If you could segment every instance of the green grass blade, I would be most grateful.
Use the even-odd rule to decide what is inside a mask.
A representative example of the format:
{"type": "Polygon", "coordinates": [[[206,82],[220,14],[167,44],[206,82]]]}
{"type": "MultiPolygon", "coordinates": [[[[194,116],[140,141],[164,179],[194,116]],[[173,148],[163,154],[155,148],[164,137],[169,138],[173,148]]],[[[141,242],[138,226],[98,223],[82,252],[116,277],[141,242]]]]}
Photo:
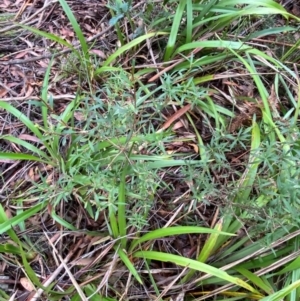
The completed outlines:
{"type": "Polygon", "coordinates": [[[139,44],[149,38],[160,35],[165,35],[168,33],[160,32],[155,32],[153,33],[149,33],[139,37],[135,39],[121,47],[106,59],[106,61],[104,62],[102,67],[106,67],[110,64],[119,56],[128,50],[139,44]]]}
{"type": "Polygon", "coordinates": [[[216,229],[212,229],[208,228],[193,226],[173,226],[175,227],[170,227],[154,230],[142,236],[138,239],[133,241],[129,251],[133,251],[137,246],[146,241],[153,240],[168,236],[197,233],[206,233],[222,235],[235,236],[235,234],[232,234],[220,231],[216,229]]]}
{"type": "Polygon", "coordinates": [[[257,31],[249,35],[246,39],[248,41],[257,38],[261,38],[265,36],[275,35],[280,33],[293,31],[297,30],[295,28],[288,26],[283,26],[285,27],[280,27],[270,28],[259,31],[257,31]]]}
{"type": "Polygon", "coordinates": [[[17,109],[12,106],[6,102],[0,101],[0,107],[4,109],[13,115],[19,120],[29,129],[36,135],[36,137],[42,140],[43,136],[43,135],[39,130],[37,126],[25,115],[17,109]]]}
{"type": "Polygon", "coordinates": [[[134,266],[131,262],[130,260],[124,251],[120,248],[117,249],[119,250],[116,250],[121,259],[126,266],[130,272],[140,284],[143,284],[143,282],[134,266]]]}
{"type": "Polygon", "coordinates": [[[243,50],[247,50],[252,47],[247,45],[242,42],[238,42],[222,40],[217,40],[219,41],[198,41],[185,44],[181,46],[176,50],[175,54],[181,53],[187,50],[192,50],[198,48],[223,48],[228,49],[243,50]]]}
{"type": "Polygon", "coordinates": [[[78,231],[78,229],[72,225],[56,214],[54,210],[53,211],[52,209],[51,216],[57,223],[61,225],[67,229],[71,230],[72,231],[78,231]]]}
{"type": "Polygon", "coordinates": [[[242,280],[238,278],[231,276],[226,272],[204,263],[199,262],[191,259],[176,255],[165,253],[153,251],[139,251],[135,253],[134,252],[133,257],[141,258],[160,261],[165,262],[171,262],[183,267],[188,267],[195,270],[211,275],[229,282],[245,289],[253,293],[259,293],[257,290],[242,280]]]}
{"type": "MultiPolygon", "coordinates": [[[[15,226],[34,215],[34,214],[38,212],[46,206],[46,202],[39,204],[24,212],[12,218],[8,219],[6,215],[2,206],[0,204],[0,234],[7,233],[15,243],[19,246],[19,251],[20,249],[19,255],[21,255],[24,268],[27,274],[33,282],[36,285],[40,288],[42,288],[45,292],[50,290],[51,287],[46,288],[41,285],[38,278],[35,273],[30,266],[27,260],[29,252],[25,253],[21,242],[16,234],[12,228],[14,226],[15,226]]],[[[30,252],[31,256],[33,254],[30,252]]]]}
{"type": "Polygon", "coordinates": [[[42,88],[42,92],[41,97],[43,102],[41,108],[43,121],[44,127],[47,131],[48,127],[48,95],[49,81],[51,68],[53,61],[53,57],[50,61],[46,71],[44,79],[42,88]]]}
{"type": "Polygon", "coordinates": [[[47,202],[42,202],[33,206],[29,209],[23,212],[18,215],[11,218],[0,224],[0,235],[6,232],[18,224],[21,220],[22,222],[33,216],[38,212],[45,208],[47,206],[47,202]]]}
{"type": "Polygon", "coordinates": [[[59,0],[59,1],[65,12],[80,42],[84,56],[85,60],[85,63],[88,64],[90,63],[90,59],[88,46],[85,38],[75,17],[69,6],[65,0],[59,0]]]}
{"type": "MultiPolygon", "coordinates": [[[[203,4],[205,5],[202,5],[201,11],[199,15],[195,20],[195,24],[196,23],[204,19],[204,20],[207,19],[207,14],[213,9],[214,9],[216,3],[217,5],[218,1],[219,0],[213,0],[209,1],[210,2],[203,4]]],[[[198,5],[201,6],[201,5],[202,4],[198,5]]]]}
{"type": "Polygon", "coordinates": [[[290,286],[285,287],[279,291],[267,297],[260,299],[260,301],[278,301],[285,300],[284,298],[293,291],[300,287],[300,280],[298,280],[289,285],[290,286]]]}
{"type": "Polygon", "coordinates": [[[126,247],[127,240],[126,235],[127,228],[126,221],[126,182],[127,168],[127,164],[126,162],[122,172],[120,181],[118,197],[118,220],[119,234],[121,238],[121,246],[124,250],[126,247]]]}
{"type": "Polygon", "coordinates": [[[62,38],[54,34],[48,33],[37,29],[33,27],[27,26],[22,24],[18,24],[18,26],[19,26],[30,31],[39,36],[44,37],[48,39],[58,43],[71,49],[75,50],[72,44],[71,44],[67,42],[62,38]]]}
{"type": "Polygon", "coordinates": [[[260,144],[260,130],[258,125],[255,121],[253,124],[252,132],[251,151],[250,153],[248,167],[245,172],[240,183],[239,188],[240,192],[237,195],[234,201],[234,202],[238,203],[242,200],[245,200],[244,201],[248,199],[253,186],[253,185],[257,172],[260,162],[257,157],[258,157],[258,152],[260,144]]]}
{"type": "Polygon", "coordinates": [[[67,106],[63,112],[59,117],[58,119],[59,121],[55,129],[55,135],[53,135],[52,146],[53,144],[53,149],[55,149],[57,154],[58,152],[59,154],[60,140],[61,136],[68,123],[73,116],[74,115],[74,111],[79,104],[80,103],[80,99],[78,99],[78,95],[76,95],[76,96],[67,106]]]}
{"type": "Polygon", "coordinates": [[[33,153],[37,154],[38,155],[48,161],[49,160],[51,161],[48,155],[44,152],[39,149],[30,143],[27,142],[23,140],[16,137],[11,136],[9,135],[5,135],[0,138],[11,142],[12,142],[25,148],[33,153]]]}
{"type": "MultiPolygon", "coordinates": [[[[249,198],[250,193],[256,176],[258,167],[260,162],[259,162],[257,157],[258,155],[258,151],[260,144],[260,131],[258,126],[256,122],[253,123],[252,134],[251,151],[249,159],[248,167],[245,171],[241,179],[239,187],[239,191],[234,199],[234,203],[238,203],[242,200],[244,201],[249,198]]],[[[222,230],[227,231],[230,233],[235,233],[242,227],[242,223],[238,219],[234,219],[231,224],[232,216],[227,215],[226,220],[227,220],[226,225],[222,230]]],[[[226,241],[226,238],[222,237],[219,237],[216,243],[217,248],[221,247],[226,241]]]]}
{"type": "Polygon", "coordinates": [[[6,253],[13,254],[21,256],[23,254],[25,255],[28,260],[33,260],[35,258],[36,254],[33,252],[25,252],[20,248],[14,245],[8,243],[6,244],[0,244],[0,253],[6,253]]]}
{"type": "Polygon", "coordinates": [[[286,273],[291,272],[296,269],[300,269],[300,257],[298,257],[290,263],[274,275],[281,275],[286,273]]]}
{"type": "Polygon", "coordinates": [[[21,153],[1,153],[0,151],[0,159],[10,160],[14,160],[19,161],[17,160],[26,161],[31,161],[42,162],[48,164],[53,165],[53,162],[51,161],[47,161],[43,159],[42,158],[27,154],[21,153]]]}
{"type": "Polygon", "coordinates": [[[167,44],[165,53],[164,57],[164,61],[168,61],[171,57],[174,51],[177,38],[180,25],[182,21],[182,17],[184,12],[187,0],[180,0],[178,7],[177,7],[175,15],[173,19],[171,31],[169,37],[168,43],[167,44]]]}
{"type": "Polygon", "coordinates": [[[193,22],[193,5],[192,0],[187,0],[186,7],[186,12],[187,16],[186,17],[187,21],[186,32],[186,43],[188,43],[192,42],[192,38],[193,22]]]}
{"type": "MultiPolygon", "coordinates": [[[[9,221],[9,220],[6,214],[2,205],[0,203],[0,224],[2,224],[9,221]]],[[[9,228],[6,232],[10,237],[12,240],[13,241],[18,244],[19,243],[19,239],[18,237],[12,228],[9,228]]]]}
{"type": "Polygon", "coordinates": [[[237,0],[226,0],[222,1],[221,5],[225,7],[228,6],[232,6],[244,4],[250,4],[254,6],[257,6],[257,8],[262,6],[271,8],[275,8],[284,12],[285,10],[281,5],[272,0],[263,0],[265,1],[257,0],[241,0],[243,1],[237,0]]]}
{"type": "Polygon", "coordinates": [[[271,285],[265,282],[260,278],[256,275],[248,270],[240,267],[238,267],[234,268],[248,280],[252,282],[255,286],[261,289],[267,293],[268,295],[273,293],[273,289],[271,285]]]}
{"type": "Polygon", "coordinates": [[[110,233],[113,238],[118,239],[119,237],[119,231],[118,222],[116,216],[114,203],[113,205],[110,200],[110,205],[108,207],[109,221],[109,225],[111,232],[112,233],[110,233]]]}
{"type": "MultiPolygon", "coordinates": [[[[208,238],[203,246],[199,255],[197,259],[200,262],[206,262],[206,261],[209,257],[214,249],[215,246],[218,238],[221,232],[222,227],[223,223],[223,219],[221,219],[216,225],[214,229],[214,230],[218,231],[216,233],[212,233],[208,238]]],[[[183,278],[182,282],[185,283],[192,277],[195,271],[192,270],[187,273],[187,275],[183,278]]]]}

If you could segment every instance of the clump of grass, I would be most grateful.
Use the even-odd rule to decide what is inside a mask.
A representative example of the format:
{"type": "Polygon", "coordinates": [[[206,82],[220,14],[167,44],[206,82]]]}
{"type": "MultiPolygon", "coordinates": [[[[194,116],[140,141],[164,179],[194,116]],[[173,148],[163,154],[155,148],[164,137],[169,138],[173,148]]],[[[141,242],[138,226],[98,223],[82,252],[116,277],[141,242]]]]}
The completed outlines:
{"type": "MultiPolygon", "coordinates": [[[[52,60],[45,75],[40,102],[30,102],[42,119],[38,124],[9,103],[0,102],[1,107],[20,121],[34,139],[34,144],[13,135],[2,136],[4,140],[17,146],[21,152],[0,152],[0,159],[38,162],[40,170],[29,186],[22,186],[23,191],[10,200],[17,208],[13,217],[8,218],[2,205],[0,209],[1,234],[6,233],[10,240],[0,251],[14,256],[10,264],[16,263],[20,256],[27,276],[35,287],[42,289],[50,300],[62,299],[60,288],[48,283],[49,287],[44,287],[28,261],[35,255],[33,243],[27,237],[21,240],[12,228],[16,226],[26,232],[29,219],[46,211],[59,228],[76,233],[80,230],[87,236],[89,254],[101,250],[89,264],[81,277],[70,277],[72,283],[64,294],[74,300],[84,300],[92,296],[100,300],[114,300],[131,292],[134,285],[145,290],[150,282],[159,301],[167,294],[173,295],[178,288],[188,287],[185,298],[201,300],[213,297],[219,300],[232,297],[236,300],[278,300],[287,296],[292,300],[299,300],[298,261],[299,228],[298,209],[298,128],[299,102],[289,90],[289,85],[299,86],[298,75],[281,61],[263,52],[259,46],[228,38],[237,29],[230,26],[234,21],[240,29],[245,26],[245,19],[258,14],[290,16],[277,2],[245,1],[210,1],[198,3],[183,1],[163,4],[165,9],[176,13],[154,21],[151,25],[154,29],[161,24],[170,24],[164,32],[150,32],[131,40],[121,26],[128,21],[132,32],[136,30],[129,13],[131,3],[118,2],[111,4],[112,21],[122,45],[99,66],[94,66],[89,55],[89,47],[73,14],[65,1],[60,1],[83,48],[78,51],[57,36],[26,27],[36,33],[72,49],[79,66],[78,77],[86,71],[91,94],[83,93],[79,89],[75,99],[68,104],[60,114],[56,113],[53,102],[48,92],[52,60]],[[150,51],[149,40],[158,37],[166,37],[162,43],[166,44],[166,52],[157,54],[166,64],[172,59],[176,60],[171,68],[150,79],[153,84],[146,84],[141,76],[153,72],[155,68],[145,68],[137,72],[134,63],[129,74],[120,67],[117,60],[125,53],[134,57],[138,46],[146,41],[150,51]],[[247,97],[236,97],[224,88],[227,79],[246,74],[257,95],[256,110],[247,112],[248,123],[241,122],[232,132],[229,127],[232,118],[237,118],[236,99],[247,102],[247,97]],[[85,220],[104,221],[100,232],[79,229],[81,221],[68,218],[69,209],[84,212],[85,220]],[[167,237],[174,237],[180,240],[180,235],[190,238],[189,257],[163,240],[167,237]],[[161,285],[153,273],[158,267],[164,272],[166,262],[177,269],[172,270],[172,280],[161,285]],[[190,106],[176,126],[160,126],[186,104],[190,106]],[[163,206],[164,226],[152,221],[152,209],[159,205],[163,206]],[[287,91],[288,104],[280,115],[278,100],[279,89],[287,91]],[[172,187],[180,192],[179,197],[159,200],[159,191],[166,189],[172,193],[172,187]],[[272,70],[276,75],[264,77],[259,70],[272,70]],[[95,90],[93,85],[101,75],[107,76],[95,90]],[[176,145],[190,146],[189,151],[183,152],[176,149],[176,145]],[[197,214],[203,219],[201,227],[192,217],[197,214]],[[129,279],[125,284],[119,271],[129,279]],[[207,210],[216,217],[204,216],[207,210]],[[203,234],[194,241],[191,237],[197,234],[203,234]],[[170,181],[171,175],[177,176],[177,181],[170,181]],[[102,273],[99,281],[98,266],[102,273]],[[139,272],[144,268],[148,273],[139,272]],[[84,283],[81,288],[77,281],[84,283]],[[209,134],[204,137],[204,129],[209,134]],[[180,199],[180,205],[174,209],[180,199]]],[[[49,238],[49,243],[58,260],[65,262],[55,246],[49,238]]],[[[76,270],[64,265],[67,272],[77,274],[76,270]]]]}

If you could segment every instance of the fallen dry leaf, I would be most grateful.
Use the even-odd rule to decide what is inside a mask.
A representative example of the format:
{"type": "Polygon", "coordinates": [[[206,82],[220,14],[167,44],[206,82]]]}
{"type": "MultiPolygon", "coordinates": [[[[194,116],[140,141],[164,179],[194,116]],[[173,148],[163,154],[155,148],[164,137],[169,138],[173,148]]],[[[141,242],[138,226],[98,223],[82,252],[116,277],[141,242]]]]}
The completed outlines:
{"type": "Polygon", "coordinates": [[[21,279],[20,277],[20,282],[23,287],[28,291],[31,292],[35,290],[35,288],[31,282],[31,280],[30,282],[27,278],[23,277],[21,279]]]}
{"type": "Polygon", "coordinates": [[[82,121],[86,119],[83,113],[78,111],[75,111],[74,114],[75,119],[78,121],[82,121]]]}
{"type": "Polygon", "coordinates": [[[5,159],[0,159],[0,163],[15,163],[16,161],[15,160],[5,159]]]}
{"type": "Polygon", "coordinates": [[[74,264],[74,265],[79,266],[87,266],[92,263],[95,259],[96,258],[82,258],[80,259],[75,261],[74,264]]]}
{"type": "Polygon", "coordinates": [[[17,59],[23,58],[24,56],[28,54],[28,51],[23,51],[19,52],[17,55],[16,54],[14,58],[17,59]]]}
{"type": "Polygon", "coordinates": [[[175,130],[180,128],[184,126],[184,125],[181,121],[177,121],[179,122],[176,122],[172,128],[172,130],[175,130]]]}
{"type": "Polygon", "coordinates": [[[194,144],[190,144],[188,145],[192,146],[195,152],[195,153],[199,153],[199,149],[198,145],[194,144]]]}
{"type": "Polygon", "coordinates": [[[7,93],[7,90],[3,88],[0,88],[0,98],[4,97],[7,93]]]}
{"type": "Polygon", "coordinates": [[[40,139],[34,136],[26,134],[22,134],[18,136],[19,139],[26,140],[39,143],[41,142],[40,139]]]}
{"type": "Polygon", "coordinates": [[[34,91],[33,87],[31,85],[27,85],[26,90],[25,97],[27,97],[31,96],[33,91],[34,91]]]}
{"type": "Polygon", "coordinates": [[[91,53],[96,55],[103,59],[106,59],[106,56],[103,51],[96,49],[91,49],[90,52],[91,53]]]}
{"type": "Polygon", "coordinates": [[[178,119],[187,112],[191,108],[191,104],[188,104],[179,110],[168,119],[161,128],[158,132],[159,132],[168,128],[172,123],[178,119]]]}

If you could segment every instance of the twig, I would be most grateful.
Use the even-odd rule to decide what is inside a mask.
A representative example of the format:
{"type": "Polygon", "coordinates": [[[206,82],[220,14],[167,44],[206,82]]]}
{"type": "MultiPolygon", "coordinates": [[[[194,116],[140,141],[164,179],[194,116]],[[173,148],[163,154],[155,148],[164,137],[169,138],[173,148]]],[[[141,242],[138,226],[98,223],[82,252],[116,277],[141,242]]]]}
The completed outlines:
{"type": "MultiPolygon", "coordinates": [[[[43,284],[44,287],[48,287],[56,278],[65,267],[66,272],[69,274],[69,270],[67,266],[67,264],[70,260],[71,258],[77,250],[79,246],[82,242],[81,238],[76,245],[69,253],[64,260],[61,258],[53,244],[48,236],[46,232],[44,232],[45,235],[48,240],[54,251],[59,257],[61,261],[61,263],[57,268],[51,275],[43,284]]],[[[37,301],[44,291],[44,290],[40,288],[37,291],[32,297],[29,301],[37,301]]],[[[81,300],[86,300],[85,296],[83,294],[84,299],[81,300]]],[[[78,294],[80,290],[82,292],[79,286],[78,285],[79,289],[78,294]]]]}
{"type": "MultiPolygon", "coordinates": [[[[24,101],[28,99],[36,100],[40,100],[40,97],[36,96],[25,96],[23,97],[15,97],[5,98],[1,98],[1,101],[7,102],[20,101],[24,101]]],[[[52,99],[55,100],[59,100],[63,99],[65,100],[74,99],[75,97],[75,95],[67,94],[63,94],[61,95],[55,95],[57,96],[52,95],[52,99]]]]}

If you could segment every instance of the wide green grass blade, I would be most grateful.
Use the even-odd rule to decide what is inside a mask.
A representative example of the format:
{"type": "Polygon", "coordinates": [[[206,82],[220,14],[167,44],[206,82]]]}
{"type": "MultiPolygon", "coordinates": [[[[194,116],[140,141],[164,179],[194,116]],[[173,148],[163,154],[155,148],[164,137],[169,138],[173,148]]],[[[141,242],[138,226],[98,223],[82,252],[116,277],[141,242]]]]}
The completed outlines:
{"type": "Polygon", "coordinates": [[[261,289],[267,293],[269,295],[273,293],[274,292],[272,286],[263,281],[262,279],[253,273],[248,270],[241,267],[236,267],[235,270],[236,270],[241,274],[249,281],[250,281],[257,287],[261,289]]]}
{"type": "Polygon", "coordinates": [[[143,284],[143,282],[134,266],[131,262],[127,255],[126,254],[121,248],[118,248],[117,252],[123,262],[126,266],[130,272],[140,284],[143,284]]]}
{"type": "Polygon", "coordinates": [[[288,295],[293,291],[300,287],[300,280],[298,280],[289,285],[290,286],[285,287],[279,291],[267,297],[260,299],[260,301],[278,301],[285,300],[284,298],[288,295]]]}
{"type": "MultiPolygon", "coordinates": [[[[223,0],[220,4],[225,7],[228,6],[232,6],[246,4],[250,4],[253,6],[257,6],[257,8],[262,6],[271,8],[275,8],[281,10],[281,11],[285,11],[285,10],[281,5],[276,2],[272,0],[263,0],[265,1],[257,0],[223,0]]],[[[258,14],[258,11],[257,12],[258,14]]]]}
{"type": "Polygon", "coordinates": [[[27,26],[22,24],[18,24],[18,26],[19,26],[30,31],[39,36],[44,37],[48,39],[58,43],[69,48],[70,49],[75,50],[73,45],[67,42],[62,38],[54,34],[53,34],[39,30],[33,27],[27,26]]]}
{"type": "Polygon", "coordinates": [[[11,136],[9,135],[5,135],[0,138],[11,142],[15,144],[19,145],[36,154],[48,161],[50,160],[51,161],[48,155],[44,152],[39,149],[30,143],[27,142],[23,140],[16,137],[11,136]]]}
{"type": "MultiPolygon", "coordinates": [[[[50,290],[51,286],[47,288],[43,287],[40,282],[36,274],[32,269],[27,260],[28,254],[32,255],[32,253],[30,252],[25,253],[21,242],[16,234],[12,228],[13,227],[33,216],[43,208],[43,203],[41,203],[28,210],[12,218],[8,219],[3,208],[0,203],[0,234],[7,233],[14,242],[18,245],[20,250],[19,254],[22,258],[23,266],[25,271],[30,278],[36,286],[43,289],[45,292],[50,290]]],[[[46,202],[44,202],[44,203],[46,207],[46,202]]]]}
{"type": "Polygon", "coordinates": [[[240,182],[239,188],[240,192],[237,195],[234,201],[234,203],[239,203],[243,200],[244,201],[248,199],[253,186],[254,181],[257,174],[258,167],[261,162],[258,158],[261,139],[260,138],[260,130],[258,125],[255,121],[253,124],[252,132],[251,147],[248,165],[248,167],[245,172],[240,182]]]}
{"type": "Polygon", "coordinates": [[[203,4],[199,3],[200,4],[194,4],[194,9],[200,10],[200,12],[199,16],[196,17],[194,21],[194,24],[196,24],[200,21],[207,20],[210,12],[211,11],[212,13],[215,6],[215,4],[217,4],[219,0],[212,0],[207,3],[203,4]]]}
{"type": "Polygon", "coordinates": [[[10,244],[6,243],[8,244],[0,244],[0,253],[7,253],[22,256],[20,255],[24,254],[28,260],[33,260],[35,258],[36,254],[33,252],[28,252],[30,251],[25,252],[20,248],[15,246],[15,245],[10,244]]]}
{"type": "Polygon", "coordinates": [[[115,207],[111,200],[109,200],[110,205],[108,207],[108,211],[109,225],[108,225],[110,228],[111,236],[116,239],[119,239],[119,232],[118,221],[116,216],[115,207]]]}
{"type": "MultiPolygon", "coordinates": [[[[206,262],[206,261],[212,253],[214,249],[218,238],[221,232],[221,231],[223,224],[223,219],[221,219],[216,225],[214,229],[214,230],[218,231],[216,233],[212,233],[208,238],[205,243],[201,249],[201,251],[197,258],[198,261],[201,262],[206,262]]],[[[194,270],[190,270],[187,274],[182,281],[182,283],[187,283],[188,280],[193,276],[195,271],[194,270]]]]}
{"type": "Polygon", "coordinates": [[[175,15],[173,19],[171,31],[169,37],[168,43],[167,44],[165,53],[164,57],[164,61],[168,61],[171,57],[174,51],[177,38],[180,25],[182,21],[182,17],[184,12],[187,0],[180,0],[179,3],[178,7],[177,7],[175,15]]]}
{"type": "MultiPolygon", "coordinates": [[[[9,222],[10,219],[8,218],[2,205],[0,203],[0,224],[2,224],[6,222],[9,222]]],[[[19,243],[19,239],[18,237],[12,228],[11,226],[6,232],[8,234],[12,241],[16,243],[17,244],[19,243]]]]}
{"type": "Polygon", "coordinates": [[[42,162],[48,164],[53,165],[53,163],[52,161],[48,161],[43,159],[42,158],[27,154],[21,153],[4,153],[0,152],[0,159],[10,160],[14,160],[19,161],[17,160],[24,161],[31,161],[42,162]]]}
{"type": "Polygon", "coordinates": [[[188,43],[192,42],[192,38],[193,24],[193,4],[192,0],[187,0],[186,7],[186,15],[187,13],[186,20],[187,25],[186,28],[186,43],[188,43]]]}
{"type": "MultiPolygon", "coordinates": [[[[53,135],[52,142],[53,149],[55,149],[55,153],[58,154],[58,161],[62,159],[60,155],[59,156],[60,139],[63,134],[63,132],[71,119],[73,117],[74,113],[75,110],[80,103],[80,100],[78,95],[76,95],[76,96],[67,106],[63,112],[59,117],[58,115],[58,122],[55,128],[55,135],[53,135]]],[[[62,166],[63,162],[61,162],[62,166]]]]}
{"type": "Polygon", "coordinates": [[[155,32],[153,33],[149,33],[139,37],[126,44],[120,48],[107,58],[102,67],[106,67],[112,63],[115,59],[128,50],[132,49],[133,47],[150,38],[156,36],[162,35],[166,35],[168,33],[162,32],[155,32]]]}
{"type": "Polygon", "coordinates": [[[52,210],[51,215],[51,216],[55,222],[56,221],[59,224],[63,226],[63,227],[72,231],[78,231],[78,229],[72,225],[56,214],[54,210],[52,210]]]}
{"type": "Polygon", "coordinates": [[[213,229],[201,227],[193,226],[176,226],[172,227],[163,228],[155,230],[154,230],[142,236],[138,239],[133,241],[132,245],[131,243],[130,251],[133,251],[137,246],[146,241],[153,240],[168,236],[197,233],[206,233],[231,236],[235,236],[235,234],[232,234],[220,231],[217,229],[213,229]]]}
{"type": "Polygon", "coordinates": [[[192,50],[198,48],[223,48],[227,49],[244,50],[244,51],[250,49],[251,47],[241,42],[237,42],[231,41],[221,40],[223,41],[202,41],[192,42],[181,46],[176,50],[175,54],[177,54],[187,50],[192,50]]]}
{"type": "Polygon", "coordinates": [[[165,253],[153,251],[139,251],[135,253],[134,252],[133,257],[148,259],[160,261],[165,262],[171,262],[177,265],[184,267],[188,267],[195,270],[211,275],[229,282],[245,289],[253,293],[260,294],[257,290],[242,280],[236,277],[232,277],[226,272],[204,263],[199,262],[191,259],[176,255],[165,253]]]}
{"type": "Polygon", "coordinates": [[[127,228],[126,221],[126,185],[127,165],[127,160],[121,174],[118,197],[118,220],[119,234],[121,238],[121,246],[124,250],[126,247],[127,240],[126,235],[127,228]]]}
{"type": "Polygon", "coordinates": [[[259,31],[257,31],[249,35],[246,39],[248,41],[257,38],[261,38],[265,36],[275,35],[280,33],[294,31],[297,29],[289,26],[285,26],[283,27],[270,28],[259,31]]]}
{"type": "MultiPolygon", "coordinates": [[[[260,162],[258,158],[259,152],[258,154],[260,143],[260,131],[259,127],[256,122],[253,122],[252,134],[251,149],[249,159],[248,166],[241,178],[239,186],[239,191],[234,199],[234,203],[239,203],[248,199],[255,179],[260,162]]],[[[242,222],[238,219],[233,219],[231,215],[227,215],[225,219],[226,224],[223,228],[224,231],[228,231],[230,233],[236,233],[242,226],[242,222]]],[[[218,248],[222,246],[226,241],[226,237],[219,237],[216,243],[215,247],[218,248]]],[[[247,217],[242,214],[241,217],[247,217]]]]}
{"type": "Polygon", "coordinates": [[[48,127],[48,95],[49,81],[51,68],[53,61],[53,57],[50,61],[46,71],[43,83],[41,96],[43,103],[42,101],[42,106],[41,108],[43,121],[44,127],[47,131],[48,127]]]}
{"type": "Polygon", "coordinates": [[[285,274],[289,272],[291,272],[296,269],[300,269],[300,257],[298,257],[290,263],[281,270],[274,275],[280,275],[285,274]]]}
{"type": "Polygon", "coordinates": [[[65,0],[59,0],[59,1],[65,12],[80,42],[84,56],[85,60],[85,64],[89,64],[90,63],[90,59],[88,45],[84,36],[76,19],[74,15],[69,6],[65,0]]]}
{"type": "Polygon", "coordinates": [[[36,137],[42,140],[43,136],[43,135],[39,130],[37,125],[32,122],[29,118],[17,109],[15,108],[11,105],[6,102],[0,101],[0,107],[4,109],[13,115],[29,129],[36,135],[36,137]]]}
{"type": "Polygon", "coordinates": [[[18,215],[11,218],[0,224],[0,235],[6,232],[16,225],[18,225],[18,223],[22,221],[23,222],[34,215],[39,212],[47,206],[47,202],[42,202],[33,206],[29,209],[23,212],[18,215]]]}

